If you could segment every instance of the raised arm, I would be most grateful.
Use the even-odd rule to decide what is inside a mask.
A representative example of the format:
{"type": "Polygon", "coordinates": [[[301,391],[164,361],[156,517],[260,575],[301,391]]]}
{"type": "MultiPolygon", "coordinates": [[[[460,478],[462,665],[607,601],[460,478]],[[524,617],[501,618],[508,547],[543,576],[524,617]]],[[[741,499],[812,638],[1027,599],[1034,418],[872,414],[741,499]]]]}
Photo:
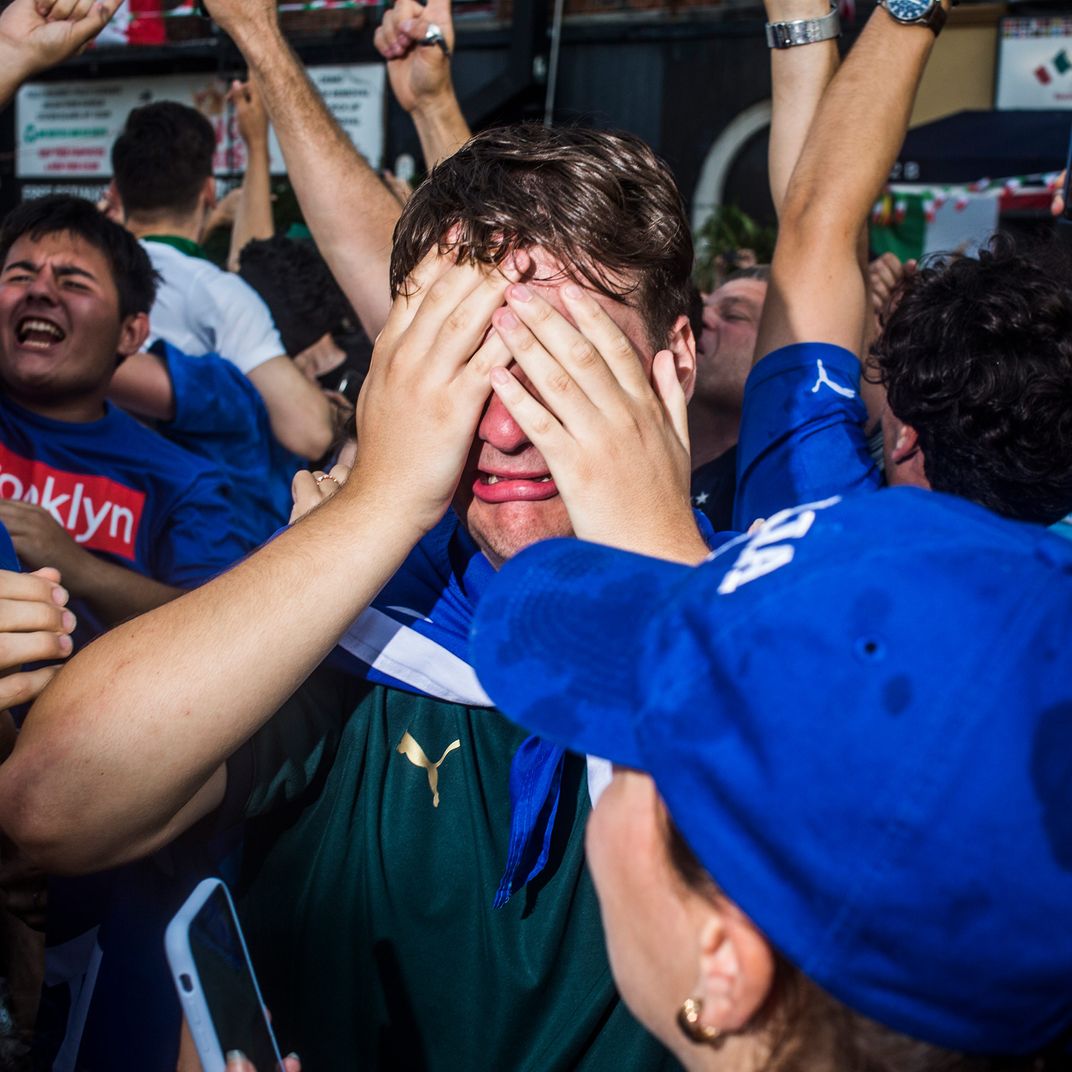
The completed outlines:
{"type": "Polygon", "coordinates": [[[290,180],[317,245],[370,337],[374,339],[384,325],[390,305],[389,262],[393,226],[400,212],[398,204],[331,115],[279,28],[275,0],[206,0],[209,12],[240,48],[261,93],[284,154],[290,180]]]}
{"type": "Polygon", "coordinates": [[[246,147],[247,161],[234,221],[227,266],[230,271],[238,272],[241,251],[250,241],[271,238],[275,232],[272,212],[269,149],[269,124],[267,114],[255,83],[234,81],[228,97],[234,102],[239,133],[246,147]]]}
{"type": "MultiPolygon", "coordinates": [[[[771,48],[772,113],[768,154],[768,166],[771,194],[776,213],[780,218],[790,178],[800,157],[822,97],[839,66],[838,37],[786,48],[771,48]]],[[[837,26],[837,8],[825,0],[764,0],[768,23],[776,25],[804,21],[819,25],[823,34],[837,26]]]]}
{"type": "Polygon", "coordinates": [[[898,24],[884,9],[877,8],[823,97],[791,179],[782,208],[780,229],[772,267],[772,276],[757,345],[758,356],[796,341],[830,342],[857,353],[863,337],[867,312],[865,280],[859,265],[857,242],[862,226],[902,144],[919,82],[936,36],[927,26],[898,24]]]}
{"type": "Polygon", "coordinates": [[[448,54],[453,52],[455,38],[449,0],[430,0],[426,7],[414,0],[400,0],[394,7],[388,8],[374,38],[375,45],[386,59],[390,85],[398,103],[413,119],[421,144],[426,168],[430,170],[440,161],[450,156],[468,140],[470,132],[453,88],[448,54]],[[438,27],[443,37],[443,47],[422,43],[430,27],[438,27]]]}
{"type": "Polygon", "coordinates": [[[107,24],[122,0],[104,0],[98,3],[87,0],[14,0],[0,14],[0,107],[7,103],[22,83],[37,74],[64,61],[86,46],[107,24]]]}
{"type": "Polygon", "coordinates": [[[379,339],[359,407],[360,446],[353,476],[336,496],[230,571],[162,608],[104,635],[78,655],[34,706],[11,759],[0,768],[0,824],[37,864],[51,871],[100,869],[154,850],[220,800],[222,763],[281,706],[392,575],[420,537],[442,518],[457,484],[488,393],[490,368],[510,358],[497,334],[481,342],[509,281],[499,274],[430,257],[421,267],[409,299],[399,298],[379,339]]]}

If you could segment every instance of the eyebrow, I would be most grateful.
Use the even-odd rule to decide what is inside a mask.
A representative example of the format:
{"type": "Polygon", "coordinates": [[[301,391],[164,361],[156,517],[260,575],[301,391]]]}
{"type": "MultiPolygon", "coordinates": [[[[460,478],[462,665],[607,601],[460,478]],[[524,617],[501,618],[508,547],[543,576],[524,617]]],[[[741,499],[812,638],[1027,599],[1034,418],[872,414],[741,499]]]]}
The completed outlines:
{"type": "MultiPolygon", "coordinates": [[[[54,268],[54,272],[57,277],[77,276],[86,278],[96,283],[96,277],[89,271],[73,265],[61,265],[54,268]]],[[[4,274],[14,269],[28,270],[35,273],[41,270],[39,266],[29,261],[22,260],[6,265],[3,270],[4,274]]]]}

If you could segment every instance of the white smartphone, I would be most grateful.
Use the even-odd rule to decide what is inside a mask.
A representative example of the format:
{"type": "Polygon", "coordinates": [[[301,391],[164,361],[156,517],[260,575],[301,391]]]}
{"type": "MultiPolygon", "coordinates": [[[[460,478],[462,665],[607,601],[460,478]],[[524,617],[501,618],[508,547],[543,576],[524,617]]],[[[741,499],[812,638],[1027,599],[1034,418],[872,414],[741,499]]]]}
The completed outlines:
{"type": "Polygon", "coordinates": [[[169,924],[165,936],[166,953],[183,1010],[205,1072],[225,1072],[225,1053],[239,1049],[251,1060],[258,1072],[282,1072],[282,1061],[228,889],[220,879],[211,878],[201,881],[169,924]]]}

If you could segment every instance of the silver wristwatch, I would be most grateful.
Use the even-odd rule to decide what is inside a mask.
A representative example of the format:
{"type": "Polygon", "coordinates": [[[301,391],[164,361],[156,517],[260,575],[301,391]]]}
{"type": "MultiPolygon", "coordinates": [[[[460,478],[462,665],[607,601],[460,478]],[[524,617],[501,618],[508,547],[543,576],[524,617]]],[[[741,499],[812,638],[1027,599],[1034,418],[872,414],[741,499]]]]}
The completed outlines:
{"type": "Polygon", "coordinates": [[[826,15],[818,18],[769,23],[766,24],[766,38],[769,49],[785,49],[832,39],[840,36],[841,28],[838,7],[832,3],[830,12],[826,15]]]}

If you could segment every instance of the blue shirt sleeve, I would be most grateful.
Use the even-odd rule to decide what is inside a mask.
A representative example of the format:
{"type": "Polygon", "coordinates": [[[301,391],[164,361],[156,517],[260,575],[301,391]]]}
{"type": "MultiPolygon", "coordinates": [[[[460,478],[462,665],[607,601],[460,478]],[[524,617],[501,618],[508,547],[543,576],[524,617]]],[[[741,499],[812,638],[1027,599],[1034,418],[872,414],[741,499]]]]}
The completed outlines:
{"type": "Polygon", "coordinates": [[[187,492],[170,510],[166,526],[155,546],[151,574],[156,579],[176,587],[191,588],[212,578],[240,560],[248,551],[236,532],[228,480],[217,470],[202,470],[192,481],[187,492]]]}
{"type": "MultiPolygon", "coordinates": [[[[214,353],[193,358],[169,344],[163,343],[162,350],[174,391],[175,417],[164,425],[165,430],[178,436],[243,443],[257,439],[262,433],[262,418],[263,404],[256,389],[236,367],[214,353]]],[[[265,425],[268,417],[264,410],[263,415],[265,425]]]]}
{"type": "Polygon", "coordinates": [[[835,496],[874,490],[880,486],[880,473],[869,453],[865,434],[866,410],[859,396],[860,363],[854,354],[841,347],[823,343],[798,343],[776,350],[762,359],[751,372],[745,388],[738,454],[738,487],[734,513],[734,528],[743,532],[756,518],[767,518],[781,510],[835,496]]]}
{"type": "Polygon", "coordinates": [[[0,569],[15,572],[21,572],[21,566],[12,542],[6,528],[0,523],[0,569]]]}

